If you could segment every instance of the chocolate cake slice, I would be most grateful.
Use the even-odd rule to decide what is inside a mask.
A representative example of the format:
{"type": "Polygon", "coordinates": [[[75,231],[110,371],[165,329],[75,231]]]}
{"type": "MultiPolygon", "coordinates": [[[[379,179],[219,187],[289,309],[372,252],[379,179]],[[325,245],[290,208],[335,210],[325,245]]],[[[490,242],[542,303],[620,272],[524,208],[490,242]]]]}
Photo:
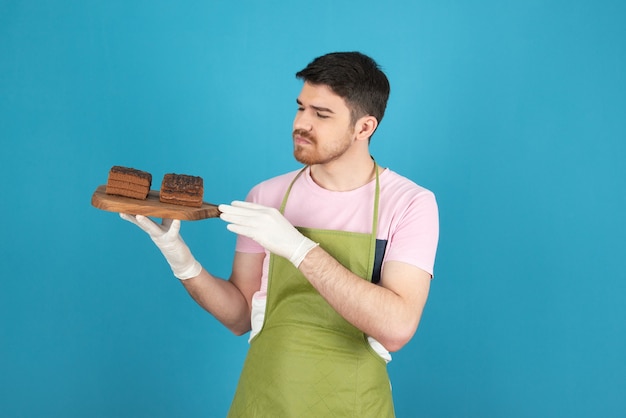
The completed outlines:
{"type": "Polygon", "coordinates": [[[198,176],[193,176],[181,174],[169,173],[163,177],[163,179],[159,195],[160,202],[193,207],[201,207],[203,202],[203,179],[198,176]]]}
{"type": "Polygon", "coordinates": [[[128,167],[118,166],[113,166],[109,172],[108,178],[105,191],[108,194],[116,195],[144,200],[146,199],[150,190],[152,179],[152,175],[148,172],[128,167]]]}

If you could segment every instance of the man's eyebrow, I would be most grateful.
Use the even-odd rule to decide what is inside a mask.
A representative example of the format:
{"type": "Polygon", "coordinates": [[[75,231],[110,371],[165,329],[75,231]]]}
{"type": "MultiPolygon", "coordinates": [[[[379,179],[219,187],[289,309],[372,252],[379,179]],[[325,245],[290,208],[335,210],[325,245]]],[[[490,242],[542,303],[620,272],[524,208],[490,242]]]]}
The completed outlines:
{"type": "MultiPolygon", "coordinates": [[[[335,113],[332,109],[319,106],[317,106],[311,105],[310,107],[317,111],[321,112],[325,112],[333,114],[335,113]]],[[[298,99],[296,99],[297,104],[301,106],[303,106],[302,102],[298,99]]]]}

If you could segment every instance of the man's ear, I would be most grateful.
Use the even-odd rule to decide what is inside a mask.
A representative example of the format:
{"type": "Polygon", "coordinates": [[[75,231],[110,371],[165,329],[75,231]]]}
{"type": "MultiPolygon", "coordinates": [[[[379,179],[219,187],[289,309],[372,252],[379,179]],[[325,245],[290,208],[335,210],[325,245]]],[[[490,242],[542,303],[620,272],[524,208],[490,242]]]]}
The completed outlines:
{"type": "Polygon", "coordinates": [[[378,122],[376,118],[370,115],[361,117],[356,123],[355,128],[356,140],[368,140],[373,134],[378,126],[378,122]]]}

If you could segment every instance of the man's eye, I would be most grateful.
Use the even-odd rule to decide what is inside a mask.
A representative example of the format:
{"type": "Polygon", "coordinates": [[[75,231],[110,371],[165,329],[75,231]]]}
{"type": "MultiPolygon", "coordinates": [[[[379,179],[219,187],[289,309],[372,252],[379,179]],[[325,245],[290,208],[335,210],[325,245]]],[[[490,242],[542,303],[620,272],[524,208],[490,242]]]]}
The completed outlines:
{"type": "Polygon", "coordinates": [[[302,111],[305,109],[303,107],[299,106],[297,109],[297,111],[302,111]]]}
{"type": "Polygon", "coordinates": [[[318,112],[317,115],[319,118],[324,119],[329,118],[329,116],[318,112]]]}

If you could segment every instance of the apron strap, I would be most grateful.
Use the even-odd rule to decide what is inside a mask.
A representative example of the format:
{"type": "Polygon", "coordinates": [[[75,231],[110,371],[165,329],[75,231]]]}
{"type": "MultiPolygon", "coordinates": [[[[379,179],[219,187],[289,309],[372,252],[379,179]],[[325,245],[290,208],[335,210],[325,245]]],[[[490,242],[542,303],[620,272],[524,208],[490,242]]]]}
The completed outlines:
{"type": "MultiPolygon", "coordinates": [[[[367,277],[371,279],[373,274],[376,246],[376,241],[378,226],[378,220],[380,189],[380,183],[378,165],[373,157],[371,157],[374,164],[375,178],[376,184],[375,188],[373,213],[372,228],[370,243],[368,276],[367,277]]],[[[288,197],[293,186],[296,181],[306,170],[308,166],[304,166],[297,174],[291,182],[282,200],[280,208],[280,213],[284,215],[284,211],[287,203],[288,197]]]]}
{"type": "Polygon", "coordinates": [[[305,166],[300,170],[291,182],[285,194],[284,195],[280,208],[280,213],[284,215],[284,211],[286,206],[287,200],[291,190],[294,184],[301,174],[305,172],[305,171],[308,166],[305,166]]]}

